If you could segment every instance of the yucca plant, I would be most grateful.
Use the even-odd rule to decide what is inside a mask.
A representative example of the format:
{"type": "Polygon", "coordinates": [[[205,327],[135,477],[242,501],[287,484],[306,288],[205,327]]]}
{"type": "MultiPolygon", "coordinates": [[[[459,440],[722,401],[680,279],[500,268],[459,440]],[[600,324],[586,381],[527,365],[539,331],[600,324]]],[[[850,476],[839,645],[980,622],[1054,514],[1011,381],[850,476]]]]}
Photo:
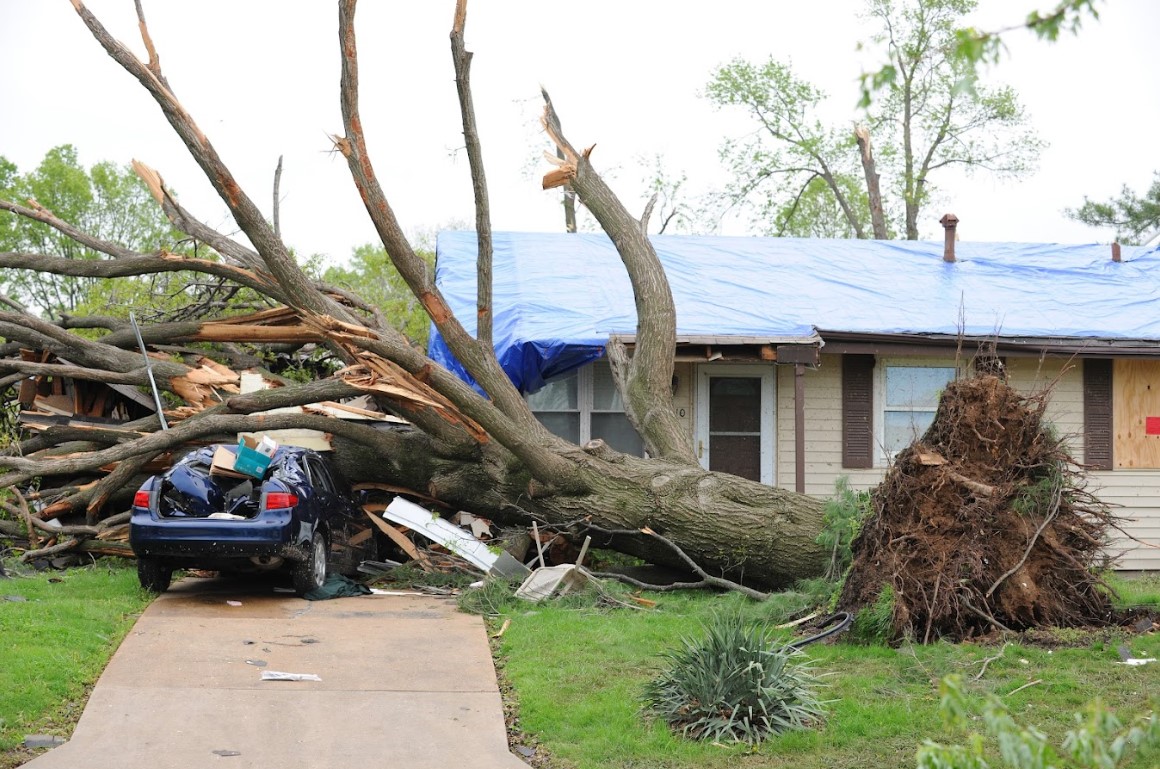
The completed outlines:
{"type": "Polygon", "coordinates": [[[803,652],[771,641],[767,626],[746,623],[739,615],[717,615],[706,624],[704,639],[683,638],[680,649],[663,655],[667,663],[661,674],[647,685],[644,697],[647,708],[667,722],[671,729],[683,736],[699,740],[744,742],[753,745],[785,731],[805,728],[820,721],[825,712],[818,694],[819,682],[803,652]]]}

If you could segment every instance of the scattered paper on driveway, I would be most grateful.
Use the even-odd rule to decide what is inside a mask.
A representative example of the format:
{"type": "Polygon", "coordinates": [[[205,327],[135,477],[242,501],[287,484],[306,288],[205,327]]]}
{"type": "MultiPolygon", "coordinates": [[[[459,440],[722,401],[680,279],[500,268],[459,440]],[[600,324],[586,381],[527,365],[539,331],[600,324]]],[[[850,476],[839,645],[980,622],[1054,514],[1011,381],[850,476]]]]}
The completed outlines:
{"type": "Polygon", "coordinates": [[[262,671],[260,680],[267,681],[320,681],[322,680],[317,674],[301,673],[294,673],[274,671],[262,671]]]}

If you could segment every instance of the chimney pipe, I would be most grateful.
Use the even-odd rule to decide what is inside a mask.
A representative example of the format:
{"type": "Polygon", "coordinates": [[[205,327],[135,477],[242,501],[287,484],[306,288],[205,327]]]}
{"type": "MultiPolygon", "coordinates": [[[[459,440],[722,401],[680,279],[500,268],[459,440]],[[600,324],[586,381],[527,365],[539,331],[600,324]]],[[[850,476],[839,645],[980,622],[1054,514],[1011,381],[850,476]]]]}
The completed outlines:
{"type": "Polygon", "coordinates": [[[1112,242],[1111,249],[1112,261],[1117,263],[1121,262],[1121,245],[1117,242],[1112,242]]]}
{"type": "Polygon", "coordinates": [[[939,220],[945,231],[944,248],[943,261],[951,263],[956,262],[955,253],[956,228],[959,220],[953,213],[947,213],[939,220]]]}

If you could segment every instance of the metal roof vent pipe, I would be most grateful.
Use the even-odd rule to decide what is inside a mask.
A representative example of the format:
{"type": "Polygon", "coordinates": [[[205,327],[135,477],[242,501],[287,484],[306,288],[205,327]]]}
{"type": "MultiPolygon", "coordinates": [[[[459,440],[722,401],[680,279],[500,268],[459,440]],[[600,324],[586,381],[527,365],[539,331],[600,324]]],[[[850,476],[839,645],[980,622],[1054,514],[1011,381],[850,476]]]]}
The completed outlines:
{"type": "Polygon", "coordinates": [[[959,219],[952,213],[947,213],[939,220],[943,227],[945,232],[943,261],[951,263],[956,262],[955,253],[956,229],[959,219]]]}

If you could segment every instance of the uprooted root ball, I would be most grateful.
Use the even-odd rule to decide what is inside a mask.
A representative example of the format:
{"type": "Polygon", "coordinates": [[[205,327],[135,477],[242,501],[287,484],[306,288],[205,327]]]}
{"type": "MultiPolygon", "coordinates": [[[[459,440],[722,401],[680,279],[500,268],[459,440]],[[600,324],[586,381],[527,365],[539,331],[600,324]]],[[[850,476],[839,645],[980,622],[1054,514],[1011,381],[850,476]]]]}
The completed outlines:
{"type": "Polygon", "coordinates": [[[853,612],[876,604],[885,586],[893,591],[892,638],[929,642],[939,638],[963,640],[1003,629],[1015,631],[1044,626],[1072,627],[1109,624],[1115,613],[1095,571],[1103,558],[1106,536],[1116,521],[1105,505],[1084,489],[1084,479],[1062,445],[1042,421],[1047,392],[1024,398],[997,376],[987,375],[955,381],[946,387],[933,423],[920,440],[899,453],[882,484],[873,492],[871,513],[853,544],[854,560],[841,594],[840,607],[853,612]]]}

